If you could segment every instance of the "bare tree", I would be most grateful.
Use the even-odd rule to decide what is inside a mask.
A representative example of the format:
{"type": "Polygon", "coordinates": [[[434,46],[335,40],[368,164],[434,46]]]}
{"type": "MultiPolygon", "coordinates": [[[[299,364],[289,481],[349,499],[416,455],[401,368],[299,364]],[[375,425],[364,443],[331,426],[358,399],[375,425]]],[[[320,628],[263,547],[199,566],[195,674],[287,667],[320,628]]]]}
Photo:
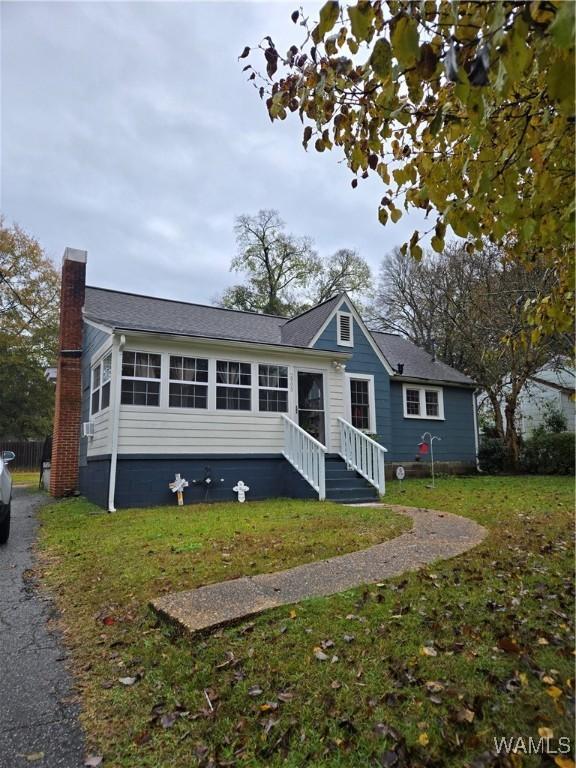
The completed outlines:
{"type": "Polygon", "coordinates": [[[496,430],[505,443],[511,469],[517,466],[520,446],[516,416],[519,395],[529,378],[564,350],[566,340],[558,337],[534,336],[525,312],[526,303],[553,287],[549,285],[552,275],[536,266],[530,271],[508,260],[501,250],[488,245],[481,251],[471,254],[462,246],[452,243],[442,254],[428,257],[419,263],[396,252],[384,261],[375,303],[371,312],[372,321],[382,329],[399,332],[431,352],[433,345],[440,360],[465,372],[472,377],[485,392],[491,406],[496,430]]]}

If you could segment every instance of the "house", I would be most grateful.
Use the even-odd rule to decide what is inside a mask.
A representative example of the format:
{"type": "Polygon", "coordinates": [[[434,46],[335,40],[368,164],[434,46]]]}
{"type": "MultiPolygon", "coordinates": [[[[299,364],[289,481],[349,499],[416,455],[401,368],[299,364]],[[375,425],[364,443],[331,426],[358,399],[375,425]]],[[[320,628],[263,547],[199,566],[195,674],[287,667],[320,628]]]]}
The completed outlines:
{"type": "Polygon", "coordinates": [[[86,252],[67,248],[63,259],[60,334],[51,483],[51,494],[60,496],[78,491],[106,508],[175,503],[169,485],[177,472],[188,481],[185,501],[236,499],[233,489],[241,479],[249,488],[248,499],[284,496],[358,501],[374,499],[385,490],[385,469],[414,460],[424,431],[442,438],[433,445],[439,467],[475,468],[477,441],[474,383],[466,376],[436,360],[406,340],[391,334],[370,332],[347,295],[338,295],[293,318],[264,315],[85,286],[86,252]]]}
{"type": "Polygon", "coordinates": [[[518,404],[518,423],[520,431],[523,437],[530,437],[535,429],[544,425],[548,414],[553,411],[563,414],[568,431],[574,432],[576,413],[575,390],[576,381],[574,368],[568,364],[564,367],[544,368],[528,380],[520,396],[518,404]]]}

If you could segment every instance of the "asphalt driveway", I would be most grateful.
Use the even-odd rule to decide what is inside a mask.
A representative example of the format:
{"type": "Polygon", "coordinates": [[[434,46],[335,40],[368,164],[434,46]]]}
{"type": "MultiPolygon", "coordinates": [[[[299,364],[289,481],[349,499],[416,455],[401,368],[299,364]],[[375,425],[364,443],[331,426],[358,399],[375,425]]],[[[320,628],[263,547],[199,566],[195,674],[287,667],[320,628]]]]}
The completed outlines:
{"type": "Polygon", "coordinates": [[[0,548],[0,768],[15,768],[37,766],[41,768],[78,768],[83,765],[83,736],[77,719],[78,707],[73,698],[72,679],[66,667],[66,652],[57,635],[49,630],[47,624],[55,610],[49,599],[36,588],[30,569],[34,566],[32,547],[36,538],[38,525],[36,511],[46,497],[15,488],[12,506],[12,527],[9,542],[0,548]]]}

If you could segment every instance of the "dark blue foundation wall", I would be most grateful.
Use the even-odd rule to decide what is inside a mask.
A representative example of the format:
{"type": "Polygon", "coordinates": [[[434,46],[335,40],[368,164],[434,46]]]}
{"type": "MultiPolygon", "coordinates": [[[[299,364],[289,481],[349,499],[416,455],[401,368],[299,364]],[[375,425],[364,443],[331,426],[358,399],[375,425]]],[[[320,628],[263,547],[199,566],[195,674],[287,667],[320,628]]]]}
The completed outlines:
{"type": "MultiPolygon", "coordinates": [[[[176,499],[169,486],[177,472],[188,481],[189,485],[184,492],[184,504],[223,501],[233,501],[238,498],[233,488],[241,479],[250,489],[246,495],[247,501],[278,497],[303,498],[317,498],[315,491],[281,455],[274,454],[230,455],[175,455],[119,454],[117,463],[115,508],[142,507],[176,504],[176,499]],[[211,483],[204,482],[209,476],[211,483]]],[[[103,507],[107,507],[110,456],[88,458],[87,466],[81,468],[80,481],[80,492],[90,500],[103,507]]]]}

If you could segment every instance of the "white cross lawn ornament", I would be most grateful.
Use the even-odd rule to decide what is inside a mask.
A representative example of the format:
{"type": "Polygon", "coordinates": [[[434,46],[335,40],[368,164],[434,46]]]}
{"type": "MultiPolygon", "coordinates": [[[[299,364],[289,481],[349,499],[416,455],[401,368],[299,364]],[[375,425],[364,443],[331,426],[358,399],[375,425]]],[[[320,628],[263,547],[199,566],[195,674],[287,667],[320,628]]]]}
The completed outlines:
{"type": "Polygon", "coordinates": [[[238,494],[238,501],[241,503],[245,502],[246,498],[245,497],[245,492],[249,491],[249,487],[241,479],[237,484],[237,485],[233,487],[233,491],[238,494]]]}
{"type": "Polygon", "coordinates": [[[179,507],[183,505],[183,492],[184,488],[188,487],[189,483],[186,479],[182,478],[180,474],[176,473],[174,482],[169,483],[169,486],[173,493],[177,494],[178,503],[179,507]]]}

